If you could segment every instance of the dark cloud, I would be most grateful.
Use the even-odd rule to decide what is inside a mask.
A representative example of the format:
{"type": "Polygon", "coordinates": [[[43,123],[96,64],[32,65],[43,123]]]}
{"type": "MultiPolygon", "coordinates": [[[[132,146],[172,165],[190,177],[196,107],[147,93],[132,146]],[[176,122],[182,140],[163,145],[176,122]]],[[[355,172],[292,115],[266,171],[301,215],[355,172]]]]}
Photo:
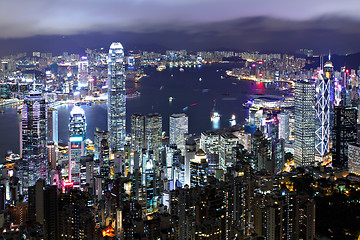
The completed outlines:
{"type": "Polygon", "coordinates": [[[92,48],[102,46],[106,47],[113,41],[121,41],[129,48],[156,48],[160,49],[173,48],[203,49],[230,48],[246,50],[294,51],[299,48],[312,48],[324,53],[329,49],[341,53],[360,51],[358,44],[360,37],[360,5],[357,0],[348,0],[344,2],[329,0],[308,0],[296,1],[274,0],[269,1],[259,0],[246,1],[232,0],[111,0],[67,0],[59,1],[37,0],[1,0],[0,5],[0,55],[13,51],[30,50],[59,51],[63,49],[82,51],[86,47],[92,48]]]}
{"type": "Polygon", "coordinates": [[[52,0],[1,0],[0,5],[0,38],[23,37],[38,35],[50,35],[57,34],[70,35],[94,31],[109,32],[126,31],[139,33],[169,30],[192,27],[200,24],[222,22],[242,18],[249,18],[259,16],[295,21],[304,21],[326,15],[334,15],[350,17],[359,19],[360,5],[357,0],[347,0],[345,5],[343,1],[333,0],[304,0],[300,1],[274,0],[269,1],[261,0],[244,1],[234,0],[119,0],[52,0]]]}

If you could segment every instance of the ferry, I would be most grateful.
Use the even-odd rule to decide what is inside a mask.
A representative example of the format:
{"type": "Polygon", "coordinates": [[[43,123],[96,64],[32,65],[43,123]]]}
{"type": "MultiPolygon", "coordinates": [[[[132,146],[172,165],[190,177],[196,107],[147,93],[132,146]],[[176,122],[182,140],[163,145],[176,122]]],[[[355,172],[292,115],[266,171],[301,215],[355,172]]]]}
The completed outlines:
{"type": "Polygon", "coordinates": [[[141,93],[134,88],[129,88],[127,89],[126,90],[126,97],[127,99],[131,99],[135,98],[140,97],[141,93]]]}
{"type": "Polygon", "coordinates": [[[180,69],[179,67],[179,71],[183,72],[184,70],[185,69],[181,67],[180,69]]]}
{"type": "Polygon", "coordinates": [[[141,96],[141,93],[138,91],[136,91],[136,92],[128,94],[126,96],[127,99],[131,99],[136,98],[141,96]]]}
{"type": "Polygon", "coordinates": [[[231,119],[229,119],[230,126],[232,127],[236,125],[236,116],[234,115],[232,115],[231,119]]]}
{"type": "Polygon", "coordinates": [[[216,103],[216,99],[214,99],[214,104],[210,114],[210,118],[212,122],[216,122],[220,120],[220,115],[216,110],[215,112],[216,103]]]}
{"type": "Polygon", "coordinates": [[[214,122],[221,120],[220,119],[220,114],[218,112],[214,111],[212,111],[210,117],[211,121],[214,122]]]}
{"type": "Polygon", "coordinates": [[[155,69],[158,71],[162,71],[166,69],[166,66],[164,65],[160,65],[155,69]]]}

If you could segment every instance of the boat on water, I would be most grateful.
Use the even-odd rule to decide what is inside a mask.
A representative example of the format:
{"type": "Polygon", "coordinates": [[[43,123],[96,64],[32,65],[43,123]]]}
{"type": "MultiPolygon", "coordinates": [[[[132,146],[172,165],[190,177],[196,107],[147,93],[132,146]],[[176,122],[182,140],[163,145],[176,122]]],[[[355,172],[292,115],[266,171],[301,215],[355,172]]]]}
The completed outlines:
{"type": "Polygon", "coordinates": [[[127,99],[131,99],[135,98],[140,97],[141,93],[134,88],[129,88],[127,89],[126,90],[126,97],[127,99]]]}
{"type": "Polygon", "coordinates": [[[236,125],[236,116],[233,114],[229,120],[230,126],[232,127],[236,125]]]}
{"type": "Polygon", "coordinates": [[[200,76],[199,81],[202,81],[202,78],[200,76]]]}
{"type": "Polygon", "coordinates": [[[179,71],[183,72],[184,70],[185,69],[181,67],[180,69],[179,67],[179,71]]]}
{"type": "Polygon", "coordinates": [[[136,92],[128,94],[126,96],[127,99],[131,99],[136,98],[141,96],[141,93],[138,91],[136,91],[136,92]]]}
{"type": "Polygon", "coordinates": [[[220,116],[221,116],[218,112],[214,111],[212,111],[210,115],[210,118],[212,122],[219,121],[220,120],[220,116]]]}
{"type": "Polygon", "coordinates": [[[173,97],[169,97],[169,102],[172,102],[174,98],[173,97]]]}
{"type": "Polygon", "coordinates": [[[155,69],[158,71],[162,71],[166,69],[166,66],[164,65],[160,65],[155,69]]]}
{"type": "Polygon", "coordinates": [[[210,113],[210,118],[212,122],[216,122],[220,120],[220,114],[215,110],[216,104],[216,99],[214,99],[214,104],[212,109],[210,113]]]}

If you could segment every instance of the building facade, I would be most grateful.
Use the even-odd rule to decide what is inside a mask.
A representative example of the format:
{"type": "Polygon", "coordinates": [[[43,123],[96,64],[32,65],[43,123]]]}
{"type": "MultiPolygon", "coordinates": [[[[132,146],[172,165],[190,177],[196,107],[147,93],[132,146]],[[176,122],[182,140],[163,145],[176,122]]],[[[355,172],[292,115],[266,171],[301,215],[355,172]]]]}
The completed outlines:
{"type": "Polygon", "coordinates": [[[47,175],[47,150],[46,146],[47,142],[47,109],[45,99],[39,91],[30,91],[28,95],[24,100],[24,103],[22,111],[22,118],[20,135],[21,141],[21,155],[23,160],[20,168],[21,180],[22,184],[25,189],[34,185],[38,179],[46,179],[47,175]]]}
{"type": "Polygon", "coordinates": [[[295,109],[294,146],[294,161],[297,166],[309,166],[314,164],[315,160],[315,108],[314,110],[315,102],[315,85],[310,81],[300,81],[295,83],[295,109]]]}
{"type": "Polygon", "coordinates": [[[116,151],[123,150],[125,144],[126,130],[126,102],[125,79],[125,68],[124,53],[123,46],[119,42],[115,42],[111,44],[108,57],[108,128],[110,136],[110,149],[112,152],[116,151]]]}
{"type": "Polygon", "coordinates": [[[185,136],[188,132],[188,117],[185,113],[181,113],[179,114],[173,114],[170,116],[169,127],[170,129],[169,134],[170,140],[170,144],[176,144],[179,150],[180,149],[184,154],[185,148],[185,136]]]}

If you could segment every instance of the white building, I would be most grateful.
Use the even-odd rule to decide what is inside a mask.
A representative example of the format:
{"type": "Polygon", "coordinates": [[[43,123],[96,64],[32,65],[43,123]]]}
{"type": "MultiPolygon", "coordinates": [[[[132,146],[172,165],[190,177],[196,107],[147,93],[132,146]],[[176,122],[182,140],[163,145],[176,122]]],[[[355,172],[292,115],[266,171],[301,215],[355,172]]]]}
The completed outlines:
{"type": "Polygon", "coordinates": [[[287,142],[289,141],[289,131],[290,133],[289,124],[289,114],[287,113],[281,113],[277,115],[278,123],[278,133],[279,139],[284,139],[286,143],[287,142]]]}

